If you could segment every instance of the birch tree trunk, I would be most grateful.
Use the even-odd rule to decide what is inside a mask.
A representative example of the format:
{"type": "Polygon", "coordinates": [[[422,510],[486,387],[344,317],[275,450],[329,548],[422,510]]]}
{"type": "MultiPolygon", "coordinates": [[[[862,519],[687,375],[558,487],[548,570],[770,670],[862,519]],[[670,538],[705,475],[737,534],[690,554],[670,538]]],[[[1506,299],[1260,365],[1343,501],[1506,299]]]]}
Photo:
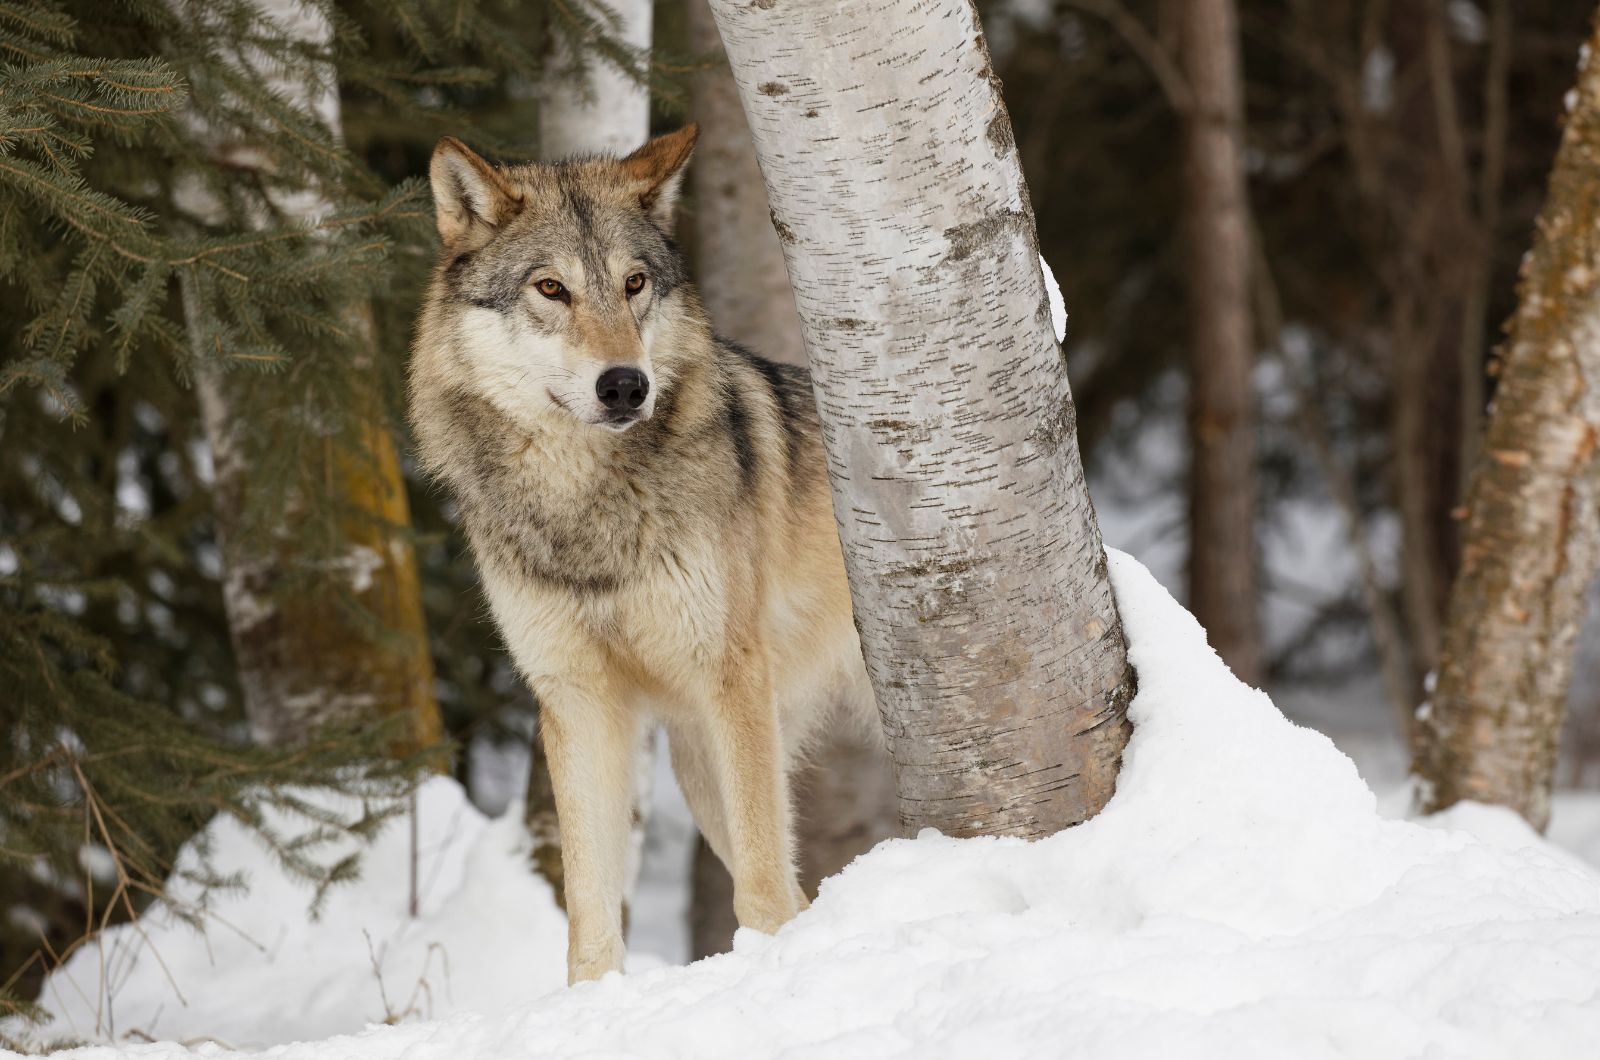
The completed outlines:
{"type": "Polygon", "coordinates": [[[1052,332],[1029,201],[1008,117],[971,0],[788,0],[778,3],[711,2],[752,131],[796,299],[818,404],[856,618],[894,762],[902,825],[909,833],[930,825],[951,834],[1044,835],[1091,817],[1113,792],[1133,683],[1097,526],[1084,482],[1064,358],[1052,332]]]}
{"type": "Polygon", "coordinates": [[[1551,785],[1575,643],[1585,606],[1585,594],[1600,560],[1600,463],[1595,442],[1600,431],[1600,91],[1600,25],[1598,20],[1586,48],[1532,250],[1523,261],[1519,295],[1488,430],[1469,493],[1460,572],[1453,586],[1436,691],[1419,718],[1415,763],[1421,809],[1431,813],[1466,798],[1511,806],[1540,831],[1549,823],[1551,785]]]}
{"type": "MultiPolygon", "coordinates": [[[[400,755],[436,744],[443,737],[421,600],[417,560],[409,535],[410,517],[400,461],[375,375],[374,335],[368,306],[351,306],[346,321],[351,333],[349,426],[327,428],[320,445],[307,446],[280,523],[269,532],[253,532],[240,522],[252,489],[252,440],[244,425],[249,414],[248,381],[214,372],[202,372],[196,387],[214,466],[215,519],[224,560],[224,600],[253,738],[266,744],[292,744],[326,723],[352,727],[380,718],[398,718],[392,747],[400,755]],[[331,558],[314,553],[302,531],[317,511],[336,511],[341,554],[331,558]],[[366,615],[365,622],[327,591],[283,590],[311,568],[339,579],[366,615]]],[[[330,27],[320,10],[299,0],[259,0],[260,10],[287,35],[321,45],[329,39],[330,27]]],[[[319,117],[337,134],[341,122],[336,82],[329,76],[316,85],[270,74],[282,94],[319,117]]],[[[290,217],[310,218],[331,208],[315,189],[281,199],[277,206],[290,217]]],[[[190,340],[202,342],[196,275],[180,274],[180,288],[190,340]]],[[[271,145],[231,145],[227,165],[271,167],[271,145]]],[[[203,216],[209,205],[197,200],[178,205],[203,216]]],[[[229,143],[225,130],[202,130],[224,144],[229,143]]]]}
{"type": "Polygon", "coordinates": [[[1212,646],[1240,679],[1258,686],[1265,679],[1258,612],[1256,527],[1257,471],[1253,378],[1254,354],[1250,309],[1250,230],[1243,156],[1244,124],[1237,18],[1233,0],[1191,0],[1182,8],[1179,53],[1190,90],[1191,105],[1185,117],[1185,240],[1190,340],[1190,498],[1189,607],[1206,630],[1212,646]]]}
{"type": "MultiPolygon", "coordinates": [[[[649,138],[650,97],[646,85],[627,71],[599,56],[576,56],[563,36],[554,34],[539,102],[540,156],[548,162],[579,155],[627,154],[649,138]]],[[[560,833],[546,760],[537,735],[523,809],[530,838],[532,864],[550,881],[563,908],[565,899],[559,854],[560,833]]],[[[609,36],[635,52],[637,75],[644,76],[652,41],[652,6],[650,0],[605,0],[603,7],[580,1],[579,6],[605,26],[609,36]]],[[[642,866],[645,830],[653,795],[652,784],[656,740],[654,728],[640,732],[634,774],[635,786],[624,894],[632,894],[642,866]]]]}

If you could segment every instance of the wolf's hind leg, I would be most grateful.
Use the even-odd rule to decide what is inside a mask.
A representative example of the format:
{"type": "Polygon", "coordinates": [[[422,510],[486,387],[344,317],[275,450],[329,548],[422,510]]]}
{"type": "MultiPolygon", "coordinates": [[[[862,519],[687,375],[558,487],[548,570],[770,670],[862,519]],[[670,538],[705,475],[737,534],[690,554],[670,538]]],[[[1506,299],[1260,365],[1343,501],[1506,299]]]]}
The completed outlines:
{"type": "Polygon", "coordinates": [[[732,863],[723,808],[723,795],[719,786],[719,777],[705,727],[696,723],[668,721],[666,728],[673,771],[698,830],[725,867],[732,863]]]}
{"type": "Polygon", "coordinates": [[[534,682],[540,703],[540,724],[549,760],[560,830],[566,905],[569,923],[568,983],[598,978],[622,967],[624,952],[622,905],[633,788],[632,774],[639,719],[611,689],[555,680],[534,682]]]}

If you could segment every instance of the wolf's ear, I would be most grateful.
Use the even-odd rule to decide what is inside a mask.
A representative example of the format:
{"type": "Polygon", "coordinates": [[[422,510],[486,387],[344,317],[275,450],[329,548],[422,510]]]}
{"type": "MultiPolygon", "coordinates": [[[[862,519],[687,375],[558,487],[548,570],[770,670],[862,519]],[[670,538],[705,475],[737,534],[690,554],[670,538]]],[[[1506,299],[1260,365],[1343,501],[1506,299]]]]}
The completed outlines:
{"type": "Polygon", "coordinates": [[[500,172],[457,139],[446,136],[436,145],[430,166],[430,179],[436,210],[436,222],[442,240],[447,245],[461,240],[478,228],[486,234],[505,222],[519,208],[521,195],[500,172]]]}
{"type": "Polygon", "coordinates": [[[698,125],[690,124],[681,129],[652,139],[621,161],[624,173],[638,185],[640,204],[660,228],[670,232],[672,228],[673,214],[687,164],[692,154],[698,135],[698,125]]]}

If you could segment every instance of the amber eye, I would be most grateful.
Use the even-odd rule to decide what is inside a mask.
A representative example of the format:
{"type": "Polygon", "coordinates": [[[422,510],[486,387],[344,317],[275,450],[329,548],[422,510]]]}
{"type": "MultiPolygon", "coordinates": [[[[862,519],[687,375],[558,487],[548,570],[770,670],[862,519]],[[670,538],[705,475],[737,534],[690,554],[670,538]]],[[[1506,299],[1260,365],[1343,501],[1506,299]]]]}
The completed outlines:
{"type": "Polygon", "coordinates": [[[625,290],[629,296],[636,294],[642,290],[646,281],[646,275],[641,272],[629,276],[625,282],[625,290]]]}
{"type": "Polygon", "coordinates": [[[547,298],[556,299],[564,299],[566,295],[566,290],[560,282],[549,277],[536,282],[536,289],[547,298]]]}

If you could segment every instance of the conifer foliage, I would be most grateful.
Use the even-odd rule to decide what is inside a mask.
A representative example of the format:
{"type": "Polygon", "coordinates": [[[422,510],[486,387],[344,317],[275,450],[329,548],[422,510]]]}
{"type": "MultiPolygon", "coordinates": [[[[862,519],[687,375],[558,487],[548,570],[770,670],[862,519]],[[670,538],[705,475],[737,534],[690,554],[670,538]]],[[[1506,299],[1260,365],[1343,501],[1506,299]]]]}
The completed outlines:
{"type": "MultiPolygon", "coordinates": [[[[260,825],[264,806],[296,808],[318,826],[306,841],[267,835],[288,866],[327,886],[356,872],[355,862],[319,859],[319,838],[376,825],[379,810],[352,820],[321,819],[305,800],[306,788],[325,784],[376,797],[403,789],[420,756],[393,756],[393,729],[345,723],[309,731],[289,750],[251,744],[221,590],[225,566],[216,525],[291,558],[262,592],[273,599],[314,599],[384,651],[409,651],[364,600],[348,546],[363,520],[391,518],[394,510],[329,495],[385,451],[395,400],[415,288],[432,255],[425,186],[395,175],[420,172],[430,142],[447,129],[493,149],[525,152],[535,132],[524,90],[538,75],[546,23],[521,5],[471,0],[376,0],[362,4],[309,3],[326,33],[288,34],[258,0],[0,0],[0,398],[0,905],[28,913],[0,925],[0,1005],[16,1005],[41,969],[105,922],[133,915],[168,875],[176,848],[216,811],[260,825]],[[248,487],[221,495],[194,386],[207,377],[226,383],[232,432],[248,452],[248,487]],[[342,103],[342,128],[302,100],[321,96],[342,103]]],[[[604,40],[603,28],[572,17],[556,27],[604,40]]]]}

